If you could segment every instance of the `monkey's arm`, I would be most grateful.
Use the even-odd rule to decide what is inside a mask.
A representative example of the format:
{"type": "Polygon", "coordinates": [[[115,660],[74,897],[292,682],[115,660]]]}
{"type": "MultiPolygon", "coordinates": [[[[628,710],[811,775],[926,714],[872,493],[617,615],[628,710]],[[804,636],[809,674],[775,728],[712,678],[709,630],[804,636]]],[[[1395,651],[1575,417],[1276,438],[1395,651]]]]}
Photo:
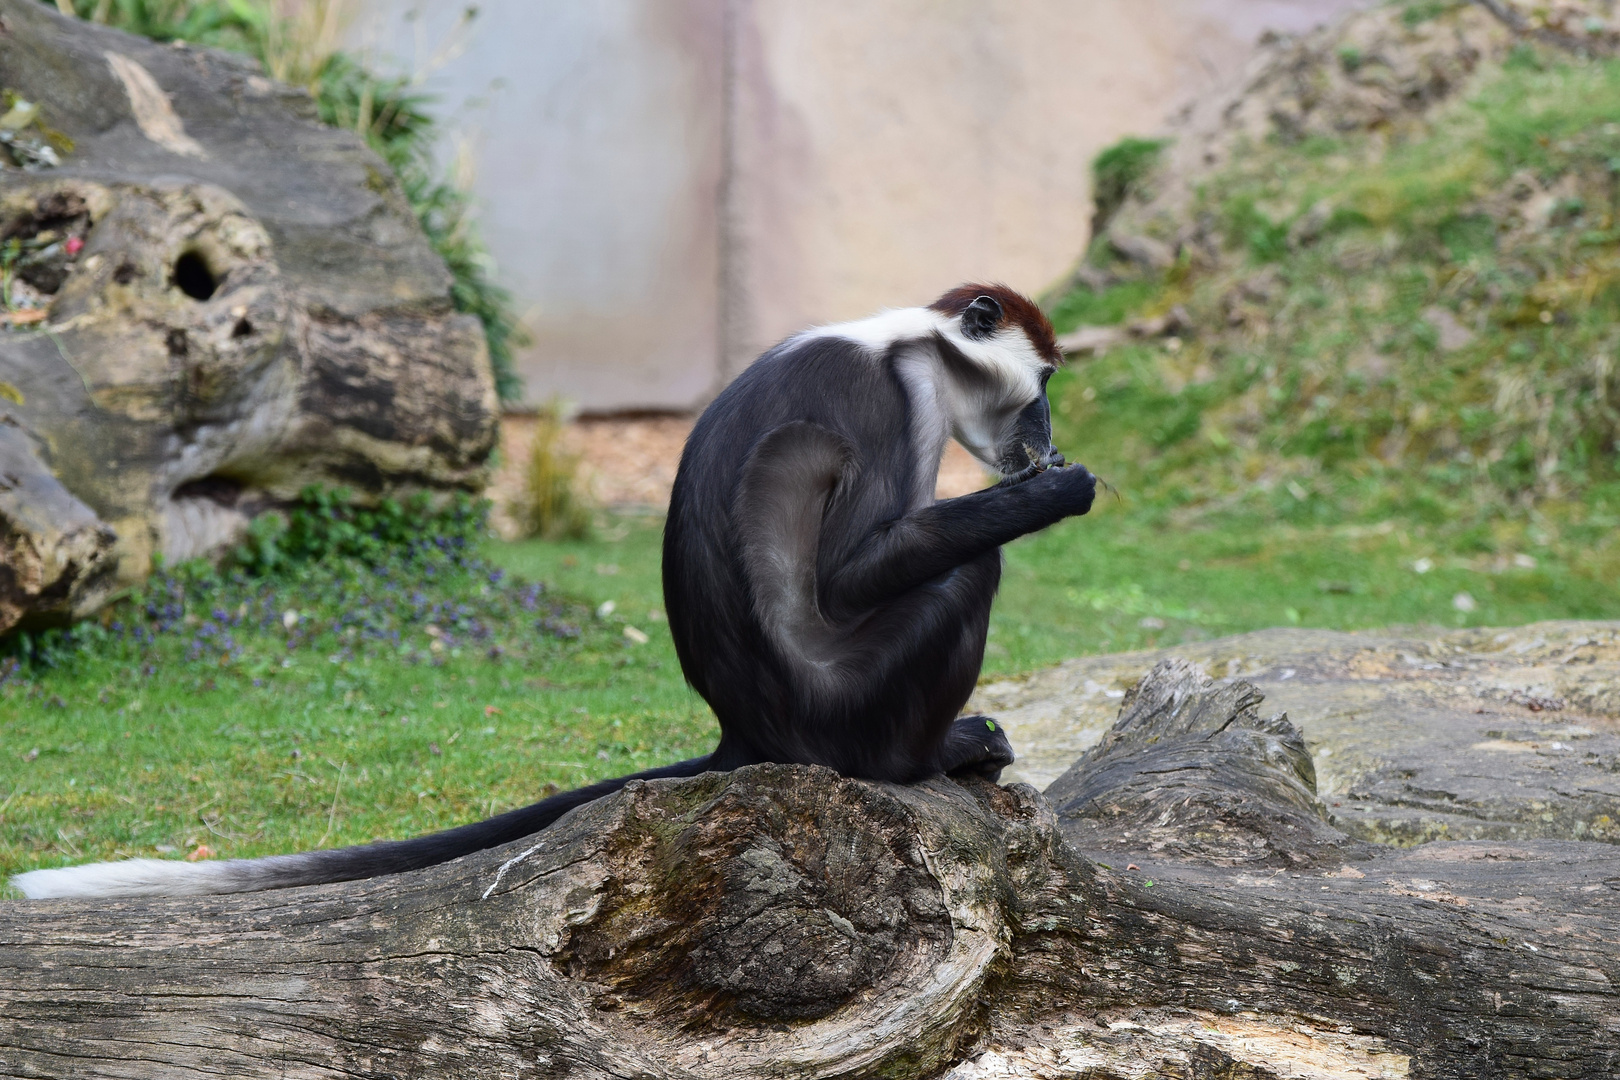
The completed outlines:
{"type": "Polygon", "coordinates": [[[835,617],[873,608],[1019,537],[1090,510],[1095,490],[1095,479],[1082,465],[1048,470],[1015,486],[999,487],[940,502],[884,524],[863,540],[848,559],[825,575],[821,599],[826,613],[835,617]]]}

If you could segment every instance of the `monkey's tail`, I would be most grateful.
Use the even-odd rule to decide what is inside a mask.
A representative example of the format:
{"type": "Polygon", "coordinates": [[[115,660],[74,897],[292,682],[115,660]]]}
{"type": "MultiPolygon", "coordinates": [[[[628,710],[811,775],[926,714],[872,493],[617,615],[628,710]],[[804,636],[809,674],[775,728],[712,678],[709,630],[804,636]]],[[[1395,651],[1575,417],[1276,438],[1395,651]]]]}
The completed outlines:
{"type": "Polygon", "coordinates": [[[549,826],[569,810],[617,791],[631,780],[696,776],[708,770],[713,754],[581,787],[479,822],[414,839],[259,858],[193,862],[153,859],[137,859],[31,871],[11,877],[11,884],[30,899],[167,895],[194,895],[245,892],[371,878],[423,868],[528,836],[549,826]]]}

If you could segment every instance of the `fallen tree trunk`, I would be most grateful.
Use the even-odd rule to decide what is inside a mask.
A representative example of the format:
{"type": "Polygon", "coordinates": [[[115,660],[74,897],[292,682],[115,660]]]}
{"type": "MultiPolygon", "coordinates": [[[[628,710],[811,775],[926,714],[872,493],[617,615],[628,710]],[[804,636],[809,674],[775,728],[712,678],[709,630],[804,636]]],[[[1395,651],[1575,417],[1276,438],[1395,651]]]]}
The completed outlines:
{"type": "Polygon", "coordinates": [[[525,841],[425,871],[375,881],[202,900],[12,902],[0,907],[0,1073],[12,1076],[738,1076],[1052,1076],[1602,1076],[1620,1071],[1620,848],[1558,841],[1437,843],[1404,852],[1353,839],[1331,827],[1315,794],[1303,740],[1284,717],[1262,718],[1252,685],[1212,683],[1189,664],[1165,662],[1125,700],[1116,728],[1043,798],[1031,788],[938,780],[907,788],[847,780],[813,767],[760,766],[683,781],[638,782],[525,841]]]}
{"type": "Polygon", "coordinates": [[[0,90],[27,102],[56,141],[27,126],[0,146],[0,416],[0,628],[81,617],[148,573],[155,554],[174,561],[229,551],[255,514],[293,499],[305,485],[345,486],[366,502],[411,492],[481,491],[495,437],[497,403],[481,326],[452,307],[451,280],[385,163],[356,134],[320,124],[309,96],[266,79],[251,61],[206,49],[163,45],[62,15],[36,0],[0,0],[0,90]]]}
{"type": "Polygon", "coordinates": [[[1320,793],[1334,827],[1361,840],[1405,846],[1436,840],[1620,839],[1620,622],[1558,621],[1505,629],[1482,628],[1402,634],[1294,629],[1266,630],[1158,650],[1076,658],[1025,678],[985,686],[969,707],[999,718],[1019,752],[1015,776],[1045,789],[1110,728],[1124,692],[1160,661],[1176,654],[1217,675],[1251,681],[1306,734],[1320,793]]]}

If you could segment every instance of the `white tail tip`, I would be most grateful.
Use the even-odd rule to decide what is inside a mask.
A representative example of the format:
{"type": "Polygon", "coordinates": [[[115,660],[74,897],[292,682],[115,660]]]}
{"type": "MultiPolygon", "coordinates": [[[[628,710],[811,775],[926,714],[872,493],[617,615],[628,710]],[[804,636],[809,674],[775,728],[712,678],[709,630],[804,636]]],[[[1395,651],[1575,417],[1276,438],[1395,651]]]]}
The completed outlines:
{"type": "Polygon", "coordinates": [[[255,876],[244,872],[246,860],[185,862],[177,860],[132,859],[123,861],[96,863],[64,868],[36,870],[13,876],[10,883],[30,899],[199,895],[243,891],[255,876]]]}

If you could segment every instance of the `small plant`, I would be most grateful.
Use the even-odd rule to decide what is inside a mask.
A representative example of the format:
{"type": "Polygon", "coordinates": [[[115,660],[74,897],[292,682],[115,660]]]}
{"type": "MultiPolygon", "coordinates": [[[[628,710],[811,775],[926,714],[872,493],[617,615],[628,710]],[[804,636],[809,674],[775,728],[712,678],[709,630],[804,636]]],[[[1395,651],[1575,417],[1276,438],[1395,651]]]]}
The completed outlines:
{"type": "Polygon", "coordinates": [[[387,497],[374,506],[359,506],[347,489],[309,486],[286,512],[271,511],[257,516],[234,553],[234,561],[241,569],[263,576],[290,564],[346,557],[372,566],[396,555],[408,558],[424,550],[467,551],[483,532],[489,504],[459,492],[440,506],[425,492],[416,493],[402,502],[387,497]]]}
{"type": "Polygon", "coordinates": [[[1102,150],[1094,160],[1092,168],[1094,212],[1092,224],[1093,236],[1099,235],[1125,202],[1156,166],[1170,140],[1127,137],[1102,150]]]}
{"type": "Polygon", "coordinates": [[[1414,0],[1405,4],[1402,13],[1402,22],[1409,28],[1415,27],[1438,17],[1458,5],[1454,0],[1414,0]]]}
{"type": "Polygon", "coordinates": [[[1226,233],[1230,244],[1247,248],[1251,257],[1258,263],[1276,262],[1288,253],[1289,222],[1273,222],[1251,197],[1233,199],[1226,206],[1226,233]]]}
{"type": "Polygon", "coordinates": [[[0,88],[0,162],[28,170],[54,167],[74,149],[73,140],[48,126],[38,103],[27,101],[11,90],[0,88]]]}
{"type": "MultiPolygon", "coordinates": [[[[508,648],[494,634],[521,644],[528,636],[578,636],[554,604],[541,613],[552,622],[532,622],[545,586],[509,577],[484,562],[477,552],[489,504],[463,495],[436,504],[424,495],[360,507],[345,490],[309,487],[289,509],[257,516],[228,566],[218,569],[201,560],[156,568],[146,584],[93,619],[66,628],[13,634],[0,641],[0,657],[9,656],[31,670],[61,666],[84,654],[141,657],[161,651],[160,642],[187,637],[186,660],[208,657],[225,668],[251,659],[262,669],[268,656],[310,641],[346,654],[385,656],[398,652],[402,634],[432,624],[429,635],[454,645],[464,630],[471,644],[483,649],[508,648]]],[[[0,681],[20,670],[0,659],[0,681]]]]}
{"type": "Polygon", "coordinates": [[[525,475],[523,518],[529,535],[547,539],[581,539],[589,533],[591,515],[577,491],[579,459],[562,446],[563,423],[560,406],[553,402],[541,409],[536,418],[532,445],[525,475]]]}

